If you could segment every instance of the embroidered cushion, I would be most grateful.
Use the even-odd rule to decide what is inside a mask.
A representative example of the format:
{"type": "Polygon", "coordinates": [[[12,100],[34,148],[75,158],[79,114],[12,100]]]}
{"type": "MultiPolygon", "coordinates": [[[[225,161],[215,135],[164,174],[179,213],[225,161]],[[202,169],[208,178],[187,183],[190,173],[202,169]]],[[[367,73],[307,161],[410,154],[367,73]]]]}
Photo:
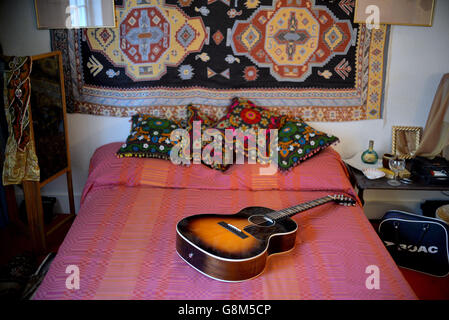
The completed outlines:
{"type": "Polygon", "coordinates": [[[215,123],[216,121],[211,118],[205,113],[198,108],[192,105],[188,105],[187,108],[187,121],[186,128],[190,133],[193,128],[193,122],[196,121],[200,121],[201,123],[201,127],[202,131],[206,130],[208,128],[212,127],[215,123]]]}
{"type": "MultiPolygon", "coordinates": [[[[269,145],[269,129],[277,129],[279,128],[282,117],[274,114],[265,108],[257,106],[253,103],[251,101],[239,98],[235,98],[229,108],[227,114],[214,125],[214,128],[221,129],[230,129],[234,130],[239,129],[242,131],[253,130],[256,135],[259,129],[266,129],[266,136],[262,138],[266,141],[267,149],[269,145]]],[[[235,139],[235,150],[236,154],[243,152],[245,157],[249,157],[255,161],[258,154],[257,145],[257,141],[253,138],[245,136],[243,140],[243,144],[237,143],[243,139],[235,139]]],[[[258,160],[263,159],[265,162],[268,158],[259,152],[258,160]]]]}
{"type": "Polygon", "coordinates": [[[222,129],[216,129],[217,136],[210,138],[209,141],[202,140],[202,146],[201,150],[202,154],[202,163],[211,168],[224,172],[232,166],[233,162],[229,164],[226,164],[225,153],[225,147],[226,149],[225,140],[225,131],[222,129]]]}
{"type": "Polygon", "coordinates": [[[173,130],[181,128],[180,124],[172,120],[156,118],[150,115],[144,114],[138,114],[131,117],[131,131],[126,141],[117,152],[117,157],[136,157],[157,158],[170,160],[170,152],[173,146],[178,143],[170,140],[170,136],[173,130]]]}
{"type": "Polygon", "coordinates": [[[278,147],[279,151],[278,156],[278,164],[279,170],[283,171],[290,170],[301,162],[313,156],[322,150],[333,144],[337,143],[340,140],[336,137],[317,130],[304,122],[303,121],[291,118],[284,118],[280,129],[278,133],[278,147]]]}
{"type": "Polygon", "coordinates": [[[198,108],[190,104],[187,108],[187,123],[186,128],[189,132],[191,140],[191,148],[192,160],[201,158],[203,164],[211,168],[221,171],[226,171],[232,164],[224,164],[224,158],[225,146],[224,142],[225,132],[221,129],[217,129],[220,133],[217,137],[221,143],[215,146],[217,147],[212,149],[213,145],[210,144],[216,139],[212,137],[210,141],[204,141],[202,138],[201,142],[193,140],[193,138],[204,134],[206,130],[213,127],[215,121],[198,108]],[[194,121],[202,122],[200,128],[195,128],[193,124],[194,121]],[[213,163],[216,157],[221,159],[221,163],[217,162],[213,163]],[[203,152],[206,148],[206,151],[203,157],[203,152]]]}
{"type": "Polygon", "coordinates": [[[214,127],[220,129],[239,129],[243,131],[250,129],[258,130],[259,129],[275,129],[279,128],[281,117],[273,114],[268,110],[262,107],[258,107],[248,100],[237,98],[235,98],[229,108],[227,114],[216,123],[215,123],[214,127]]]}

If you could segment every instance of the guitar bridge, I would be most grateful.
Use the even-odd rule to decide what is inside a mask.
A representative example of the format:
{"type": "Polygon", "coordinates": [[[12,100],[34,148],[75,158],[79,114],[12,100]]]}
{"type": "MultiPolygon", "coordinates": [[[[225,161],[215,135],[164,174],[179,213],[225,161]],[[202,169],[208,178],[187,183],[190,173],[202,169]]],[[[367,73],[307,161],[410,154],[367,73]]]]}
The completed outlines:
{"type": "Polygon", "coordinates": [[[240,237],[242,239],[248,238],[248,236],[238,228],[234,226],[223,221],[217,223],[229,231],[240,237]]]}

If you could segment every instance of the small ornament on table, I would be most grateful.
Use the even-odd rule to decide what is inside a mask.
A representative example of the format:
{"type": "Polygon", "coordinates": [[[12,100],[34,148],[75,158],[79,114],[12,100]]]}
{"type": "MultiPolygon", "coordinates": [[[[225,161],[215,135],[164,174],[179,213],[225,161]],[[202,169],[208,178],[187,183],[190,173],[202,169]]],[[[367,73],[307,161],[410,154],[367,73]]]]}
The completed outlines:
{"type": "Polygon", "coordinates": [[[361,158],[363,162],[369,164],[373,164],[377,163],[378,159],[378,155],[374,149],[374,142],[375,141],[371,140],[369,142],[369,148],[365,151],[362,153],[361,158]]]}
{"type": "Polygon", "coordinates": [[[405,159],[400,158],[397,156],[394,158],[389,160],[389,164],[390,168],[394,173],[394,178],[393,180],[389,180],[387,183],[392,186],[400,186],[401,184],[402,183],[398,180],[399,174],[399,173],[405,169],[405,159]]]}

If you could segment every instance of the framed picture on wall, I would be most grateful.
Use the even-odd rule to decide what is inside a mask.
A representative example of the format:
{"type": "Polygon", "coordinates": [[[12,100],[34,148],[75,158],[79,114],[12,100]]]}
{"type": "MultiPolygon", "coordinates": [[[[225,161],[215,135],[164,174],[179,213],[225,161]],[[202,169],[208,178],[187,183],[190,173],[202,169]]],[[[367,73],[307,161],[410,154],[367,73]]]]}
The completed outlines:
{"type": "Polygon", "coordinates": [[[432,26],[434,8],[435,0],[356,0],[354,20],[355,23],[365,23],[369,17],[377,11],[379,14],[379,24],[403,25],[418,26],[432,26]]]}

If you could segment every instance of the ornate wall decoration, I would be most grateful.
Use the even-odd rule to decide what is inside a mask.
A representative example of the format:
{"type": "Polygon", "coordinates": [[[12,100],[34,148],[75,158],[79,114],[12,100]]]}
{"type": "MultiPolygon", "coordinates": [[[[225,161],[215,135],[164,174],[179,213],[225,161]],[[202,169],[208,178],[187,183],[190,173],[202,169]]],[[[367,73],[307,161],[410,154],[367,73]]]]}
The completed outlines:
{"type": "Polygon", "coordinates": [[[32,68],[32,62],[30,57],[9,57],[3,56],[5,68],[4,81],[5,114],[8,125],[8,138],[6,143],[5,158],[2,175],[3,185],[18,184],[25,180],[30,181],[40,181],[40,173],[30,125],[30,94],[31,90],[30,75],[32,68]]]}
{"type": "Polygon", "coordinates": [[[346,121],[382,118],[384,79],[388,45],[389,29],[383,25],[379,29],[367,30],[366,25],[353,23],[354,3],[348,1],[292,0],[236,0],[232,1],[168,0],[116,0],[117,28],[102,28],[52,32],[53,47],[64,52],[68,107],[73,112],[119,116],[129,116],[137,112],[144,112],[179,120],[184,117],[187,105],[191,103],[202,106],[209,114],[218,118],[234,96],[251,99],[255,104],[271,108],[275,111],[311,121],[346,121]]]}

